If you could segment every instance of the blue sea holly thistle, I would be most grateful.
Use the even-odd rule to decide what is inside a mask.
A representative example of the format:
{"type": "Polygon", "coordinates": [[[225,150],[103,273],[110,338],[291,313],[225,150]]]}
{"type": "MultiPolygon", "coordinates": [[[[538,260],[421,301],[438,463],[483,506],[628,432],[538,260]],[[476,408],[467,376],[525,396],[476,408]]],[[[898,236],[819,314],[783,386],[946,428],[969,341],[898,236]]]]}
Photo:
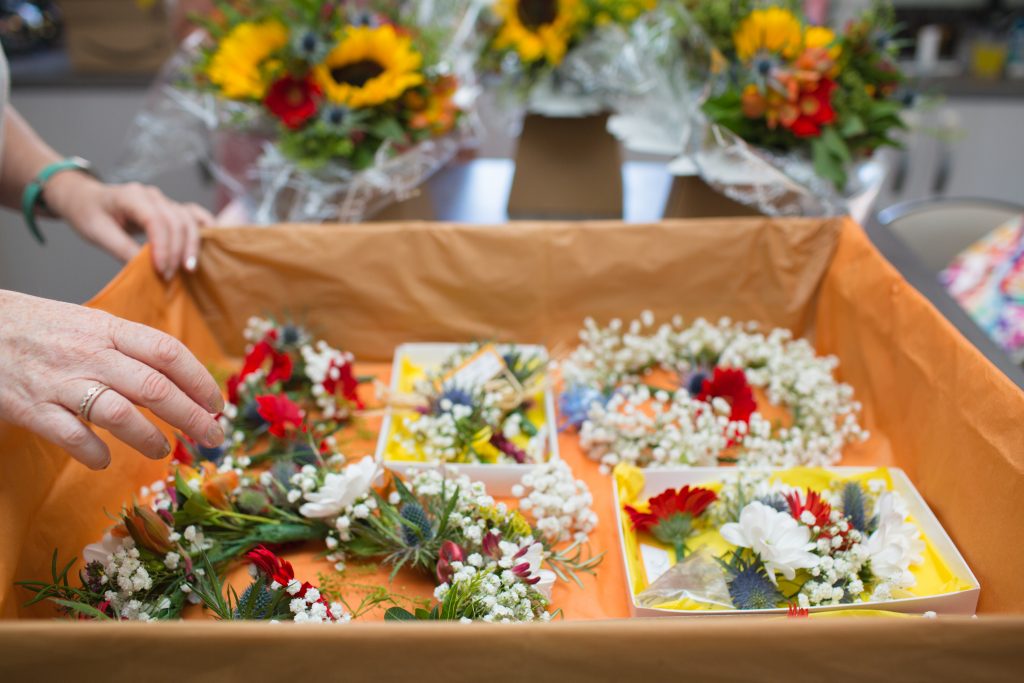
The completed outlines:
{"type": "Polygon", "coordinates": [[[744,560],[740,554],[736,554],[726,568],[728,576],[727,583],[729,594],[735,607],[741,610],[756,610],[776,608],[780,603],[785,602],[785,598],[769,576],[763,562],[759,560],[750,561],[744,560]]]}
{"type": "Polygon", "coordinates": [[[705,488],[685,486],[677,490],[669,489],[649,500],[649,511],[644,512],[627,505],[625,509],[634,527],[638,531],[651,533],[657,540],[674,548],[677,562],[683,558],[687,551],[686,543],[694,530],[694,522],[718,496],[715,492],[705,488]]]}

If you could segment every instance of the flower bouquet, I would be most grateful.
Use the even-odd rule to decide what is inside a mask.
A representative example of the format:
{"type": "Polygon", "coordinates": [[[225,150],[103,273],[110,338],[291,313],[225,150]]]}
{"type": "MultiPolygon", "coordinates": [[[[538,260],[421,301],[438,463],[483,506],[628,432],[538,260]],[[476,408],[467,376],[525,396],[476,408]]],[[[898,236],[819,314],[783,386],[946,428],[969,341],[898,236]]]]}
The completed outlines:
{"type": "Polygon", "coordinates": [[[632,26],[657,8],[658,0],[496,0],[483,20],[486,39],[480,59],[484,74],[498,80],[501,87],[528,102],[531,111],[552,116],[580,116],[603,112],[607,105],[603,98],[616,84],[605,81],[603,77],[608,75],[607,67],[629,40],[632,26]]]}
{"type": "Polygon", "coordinates": [[[699,318],[687,327],[680,317],[656,327],[653,313],[647,312],[627,325],[616,319],[603,329],[589,319],[580,334],[581,344],[561,366],[563,386],[560,404],[565,425],[579,430],[581,448],[607,472],[620,463],[642,467],[738,465],[781,467],[836,464],[846,445],[869,438],[856,418],[861,406],[854,400],[852,387],[834,380],[835,357],[818,357],[806,340],[794,339],[788,330],[759,331],[756,325],[722,320],[714,324],[699,318]]]}
{"type": "Polygon", "coordinates": [[[181,439],[175,449],[166,475],[140,490],[99,543],[86,547],[77,580],[71,575],[76,559],[61,565],[55,550],[51,579],[20,583],[34,594],[31,601],[52,600],[64,614],[82,619],[151,620],[181,618],[190,605],[202,605],[217,618],[337,623],[391,606],[390,617],[511,621],[550,619],[551,587],[557,579],[579,581],[579,573],[593,573],[603,557],[589,553],[588,536],[597,524],[589,491],[565,463],[556,460],[528,468],[513,489],[515,506],[494,499],[482,483],[436,468],[404,479],[385,470],[374,458],[348,459],[338,451],[336,433],[351,420],[359,402],[350,357],[313,339],[304,328],[255,319],[245,333],[251,343],[241,371],[227,381],[230,407],[224,417],[232,437],[227,448],[203,449],[181,439]],[[381,584],[355,604],[346,600],[346,581],[321,573],[319,587],[301,580],[290,563],[271,551],[301,543],[319,544],[328,567],[342,573],[350,561],[417,573],[435,587],[436,606],[408,610],[381,584]],[[253,565],[253,580],[241,592],[228,576],[241,560],[253,565]]]}
{"type": "Polygon", "coordinates": [[[939,524],[901,470],[856,468],[768,470],[668,470],[646,473],[626,464],[616,467],[615,478],[623,549],[635,614],[644,616],[688,613],[715,614],[760,611],[801,614],[824,609],[869,608],[897,611],[974,614],[979,584],[939,524]]]}
{"type": "Polygon", "coordinates": [[[392,373],[391,406],[383,424],[378,445],[378,458],[391,469],[404,473],[449,463],[454,469],[486,484],[492,492],[506,496],[523,475],[537,464],[558,459],[553,397],[547,378],[548,352],[539,346],[479,344],[406,344],[396,351],[392,373]]]}
{"type": "Polygon", "coordinates": [[[631,48],[636,32],[658,5],[657,0],[496,0],[483,18],[484,42],[479,62],[483,80],[491,84],[497,95],[497,108],[517,119],[524,103],[528,114],[523,122],[516,159],[516,173],[510,194],[509,213],[516,218],[587,217],[621,218],[623,212],[621,162],[617,144],[606,132],[607,111],[615,95],[633,88],[633,75],[622,69],[620,55],[631,48]]]}
{"type": "Polygon", "coordinates": [[[676,57],[652,56],[648,61],[664,57],[670,65],[650,97],[633,104],[629,116],[612,124],[629,147],[680,155],[669,167],[678,176],[698,174],[710,187],[733,200],[769,215],[833,215],[847,213],[847,201],[879,185],[883,174],[875,153],[899,145],[896,135],[905,127],[900,115],[906,105],[903,76],[898,66],[892,5],[882,0],[840,31],[808,24],[795,2],[758,2],[751,0],[684,3],[677,26],[676,57]],[[664,103],[674,98],[675,113],[664,103]]]}
{"type": "Polygon", "coordinates": [[[220,2],[216,14],[200,19],[207,31],[192,36],[171,63],[133,130],[133,152],[119,173],[129,178],[150,175],[182,162],[203,161],[227,191],[244,202],[256,224],[298,221],[360,221],[392,202],[409,198],[426,179],[454,156],[468,133],[468,109],[472,101],[472,72],[463,46],[468,2],[449,0],[419,6],[401,0],[341,3],[319,0],[285,3],[262,0],[243,4],[220,2]]]}

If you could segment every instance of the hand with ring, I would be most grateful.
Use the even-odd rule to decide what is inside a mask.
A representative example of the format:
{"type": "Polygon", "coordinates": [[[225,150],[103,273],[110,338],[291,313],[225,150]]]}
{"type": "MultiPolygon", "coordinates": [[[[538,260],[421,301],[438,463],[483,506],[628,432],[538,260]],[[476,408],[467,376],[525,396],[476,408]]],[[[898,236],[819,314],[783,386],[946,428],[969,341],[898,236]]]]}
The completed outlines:
{"type": "Polygon", "coordinates": [[[108,467],[111,456],[107,445],[90,429],[90,424],[107,430],[115,437],[151,459],[169,456],[172,446],[155,425],[135,408],[140,405],[206,447],[217,447],[225,438],[215,416],[225,405],[219,387],[201,363],[179,341],[150,327],[128,322],[96,310],[0,290],[0,419],[26,428],[68,451],[72,456],[94,470],[108,467]]]}

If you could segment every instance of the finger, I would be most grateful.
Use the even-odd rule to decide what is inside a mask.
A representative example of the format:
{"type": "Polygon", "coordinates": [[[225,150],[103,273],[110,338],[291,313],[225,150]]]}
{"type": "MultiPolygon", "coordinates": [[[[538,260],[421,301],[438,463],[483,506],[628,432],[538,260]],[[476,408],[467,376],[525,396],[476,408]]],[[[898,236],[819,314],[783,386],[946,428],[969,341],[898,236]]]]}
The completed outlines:
{"type": "Polygon", "coordinates": [[[123,192],[118,193],[117,198],[118,209],[123,212],[125,217],[145,233],[151,245],[151,252],[154,269],[162,276],[167,272],[170,256],[170,250],[171,246],[159,212],[153,206],[146,190],[142,185],[136,184],[126,185],[123,192]]]}
{"type": "Polygon", "coordinates": [[[187,272],[194,272],[198,264],[198,257],[200,245],[200,227],[196,215],[186,207],[182,206],[178,210],[182,215],[185,228],[185,236],[183,252],[183,259],[181,264],[187,272]]]}
{"type": "MultiPolygon", "coordinates": [[[[112,388],[102,392],[96,397],[88,416],[91,423],[108,431],[115,437],[149,458],[161,459],[170,453],[170,444],[157,428],[139,412],[131,402],[112,388]]],[[[98,383],[87,380],[80,380],[64,385],[61,389],[59,399],[63,406],[73,411],[77,411],[83,398],[98,383]]]]}
{"type": "Polygon", "coordinates": [[[217,384],[209,373],[184,345],[172,337],[147,326],[125,321],[117,321],[112,331],[112,338],[116,350],[152,368],[159,370],[188,396],[212,413],[222,412],[224,405],[223,397],[217,384]]]}
{"type": "Polygon", "coordinates": [[[167,255],[162,273],[166,280],[170,280],[184,259],[185,237],[186,228],[179,213],[160,191],[155,188],[147,188],[147,193],[152,204],[152,208],[160,217],[160,229],[164,231],[167,245],[167,255]]]}
{"type": "Polygon", "coordinates": [[[109,466],[111,458],[109,449],[98,436],[68,410],[54,404],[46,404],[33,412],[31,420],[27,427],[48,441],[68,452],[72,457],[93,470],[101,470],[109,466]]]}
{"type": "Polygon", "coordinates": [[[101,218],[96,219],[90,229],[90,233],[96,243],[122,261],[126,262],[132,258],[141,248],[139,244],[127,234],[124,230],[114,219],[104,214],[101,218]]]}
{"type": "Polygon", "coordinates": [[[111,352],[111,356],[103,361],[103,380],[132,402],[150,409],[158,417],[197,441],[212,448],[217,446],[223,441],[223,432],[217,420],[205,409],[191,399],[163,373],[136,360],[116,352],[111,352]]]}

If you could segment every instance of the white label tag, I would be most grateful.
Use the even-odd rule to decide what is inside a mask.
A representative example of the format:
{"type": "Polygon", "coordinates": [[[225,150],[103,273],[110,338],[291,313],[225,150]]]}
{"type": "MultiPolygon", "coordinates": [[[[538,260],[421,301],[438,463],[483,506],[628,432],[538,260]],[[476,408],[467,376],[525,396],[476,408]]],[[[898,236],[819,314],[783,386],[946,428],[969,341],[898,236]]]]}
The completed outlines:
{"type": "Polygon", "coordinates": [[[649,545],[641,544],[640,549],[641,557],[647,578],[648,584],[652,583],[672,567],[670,552],[661,548],[649,545]]]}
{"type": "Polygon", "coordinates": [[[453,383],[459,386],[472,387],[480,387],[504,372],[506,368],[504,359],[493,346],[485,346],[460,366],[447,375],[443,380],[443,384],[453,383]]]}

